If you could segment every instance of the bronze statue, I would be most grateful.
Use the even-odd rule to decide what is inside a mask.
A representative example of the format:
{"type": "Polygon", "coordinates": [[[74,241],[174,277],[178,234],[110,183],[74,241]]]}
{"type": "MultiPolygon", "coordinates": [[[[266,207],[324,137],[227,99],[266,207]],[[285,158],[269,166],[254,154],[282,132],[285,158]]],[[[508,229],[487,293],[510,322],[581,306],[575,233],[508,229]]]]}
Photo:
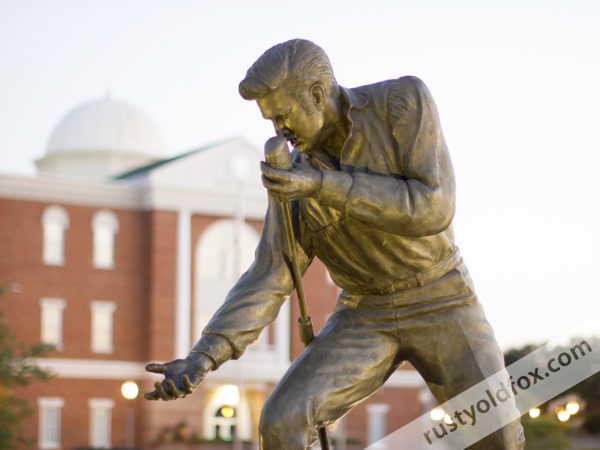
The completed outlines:
{"type": "MultiPolygon", "coordinates": [[[[420,79],[410,76],[351,89],[338,86],[326,53],[310,41],[296,39],[271,47],[253,64],[238,88],[243,98],[256,101],[264,118],[273,122],[277,135],[292,143],[294,168],[281,170],[262,163],[263,183],[269,191],[269,206],[254,263],[230,291],[223,305],[215,314],[187,358],[162,364],[149,364],[146,370],[166,375],[145,398],[171,400],[190,394],[208,373],[230,359],[236,359],[276,317],[283,300],[293,291],[292,260],[286,241],[282,203],[290,202],[299,268],[303,273],[316,255],[325,263],[335,283],[343,289],[334,311],[324,327],[292,365],[265,404],[259,427],[261,449],[306,449],[316,441],[317,429],[333,423],[378,389],[401,363],[408,360],[420,372],[440,404],[504,367],[502,354],[475,294],[470,276],[455,244],[451,223],[455,208],[455,184],[452,166],[432,96],[420,79]]],[[[524,448],[521,424],[517,420],[471,447],[491,450],[524,448]]]]}

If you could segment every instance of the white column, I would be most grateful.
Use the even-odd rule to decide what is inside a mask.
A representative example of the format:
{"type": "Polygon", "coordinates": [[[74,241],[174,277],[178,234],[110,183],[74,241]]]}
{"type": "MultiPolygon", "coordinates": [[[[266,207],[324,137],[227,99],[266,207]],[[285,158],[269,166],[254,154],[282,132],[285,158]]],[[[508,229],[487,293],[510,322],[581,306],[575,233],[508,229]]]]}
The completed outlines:
{"type": "Polygon", "coordinates": [[[277,359],[280,364],[286,365],[290,364],[290,303],[292,299],[288,298],[281,307],[278,317],[275,323],[275,350],[277,355],[277,359]]]}
{"type": "Polygon", "coordinates": [[[190,343],[191,286],[191,213],[187,210],[182,210],[178,213],[177,236],[176,261],[175,268],[176,272],[175,276],[176,282],[175,323],[175,358],[183,358],[188,354],[190,343]]]}
{"type": "MultiPolygon", "coordinates": [[[[380,446],[374,443],[384,438],[387,434],[387,414],[390,408],[390,404],[367,404],[368,426],[368,444],[373,446],[374,450],[380,446]]],[[[385,448],[383,445],[381,448],[385,448]]]]}

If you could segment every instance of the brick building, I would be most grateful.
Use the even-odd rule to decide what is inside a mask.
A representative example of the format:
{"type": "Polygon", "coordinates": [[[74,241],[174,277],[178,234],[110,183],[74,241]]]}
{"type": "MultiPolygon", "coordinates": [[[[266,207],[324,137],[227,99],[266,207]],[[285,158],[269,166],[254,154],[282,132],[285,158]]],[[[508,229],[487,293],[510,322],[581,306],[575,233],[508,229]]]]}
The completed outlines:
{"type": "MultiPolygon", "coordinates": [[[[134,380],[142,393],[153,389],[151,384],[161,378],[144,372],[143,367],[148,361],[163,361],[185,356],[235,280],[251,263],[266,208],[266,194],[257,171],[261,153],[242,140],[232,140],[167,158],[162,140],[154,124],[137,109],[109,97],[77,107],[59,122],[49,140],[45,156],[37,161],[38,177],[0,175],[0,284],[7,288],[0,300],[0,310],[19,339],[31,344],[41,340],[55,344],[55,349],[39,363],[57,375],[48,382],[36,382],[19,392],[37,412],[24,423],[28,435],[39,448],[90,448],[125,447],[129,442],[127,421],[135,416],[135,447],[150,448],[168,437],[177,424],[184,423],[196,439],[230,439],[234,430],[241,439],[256,443],[256,430],[262,404],[293,358],[302,351],[295,324],[298,313],[294,299],[285,303],[278,318],[240,360],[228,362],[211,374],[193,396],[170,403],[123,399],[120,391],[123,381],[134,380]]],[[[421,379],[413,369],[398,370],[381,390],[349,414],[331,434],[357,439],[362,446],[417,417],[427,399],[421,379]]],[[[317,330],[331,312],[338,292],[321,261],[314,261],[305,277],[308,307],[317,330]]]]}

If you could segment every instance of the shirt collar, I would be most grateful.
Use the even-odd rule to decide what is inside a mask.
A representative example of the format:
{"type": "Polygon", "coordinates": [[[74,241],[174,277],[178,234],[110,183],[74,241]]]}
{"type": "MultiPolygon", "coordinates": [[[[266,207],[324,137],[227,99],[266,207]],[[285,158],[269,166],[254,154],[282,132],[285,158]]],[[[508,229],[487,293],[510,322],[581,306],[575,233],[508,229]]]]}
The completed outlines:
{"type": "Polygon", "coordinates": [[[340,86],[341,93],[345,101],[349,108],[347,109],[353,109],[362,110],[367,106],[368,102],[366,98],[352,89],[348,89],[340,86]]]}

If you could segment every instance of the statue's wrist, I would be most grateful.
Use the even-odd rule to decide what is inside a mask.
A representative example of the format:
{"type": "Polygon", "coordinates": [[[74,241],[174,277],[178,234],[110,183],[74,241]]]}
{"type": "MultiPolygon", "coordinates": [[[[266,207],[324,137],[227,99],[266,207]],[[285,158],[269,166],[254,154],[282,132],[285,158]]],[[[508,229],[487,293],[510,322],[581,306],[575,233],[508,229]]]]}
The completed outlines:
{"type": "Polygon", "coordinates": [[[206,372],[214,370],[215,365],[215,361],[210,356],[205,353],[201,351],[195,350],[191,350],[189,354],[186,358],[186,360],[190,361],[201,368],[206,372]]]}

